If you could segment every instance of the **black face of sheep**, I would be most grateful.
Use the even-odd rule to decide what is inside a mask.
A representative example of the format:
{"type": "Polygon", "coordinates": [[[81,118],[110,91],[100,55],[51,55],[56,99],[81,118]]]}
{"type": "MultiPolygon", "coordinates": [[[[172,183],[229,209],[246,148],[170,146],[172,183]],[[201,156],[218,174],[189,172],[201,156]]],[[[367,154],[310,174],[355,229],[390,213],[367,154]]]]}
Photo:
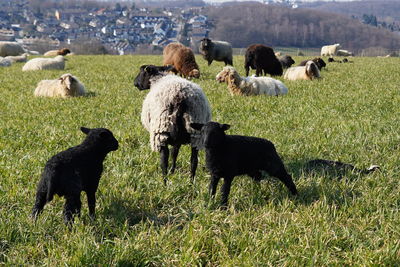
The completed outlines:
{"type": "Polygon", "coordinates": [[[159,75],[163,75],[163,73],[173,70],[173,66],[165,66],[145,65],[141,65],[139,73],[136,77],[134,81],[134,85],[140,90],[143,90],[150,89],[151,84],[150,79],[155,76],[159,75]]]}
{"type": "Polygon", "coordinates": [[[211,40],[209,38],[205,38],[201,40],[200,47],[200,51],[204,50],[208,50],[209,46],[210,48],[211,40]]]}
{"type": "Polygon", "coordinates": [[[313,59],[313,60],[318,67],[320,71],[323,67],[326,67],[326,65],[325,61],[321,58],[317,58],[313,59]]]}

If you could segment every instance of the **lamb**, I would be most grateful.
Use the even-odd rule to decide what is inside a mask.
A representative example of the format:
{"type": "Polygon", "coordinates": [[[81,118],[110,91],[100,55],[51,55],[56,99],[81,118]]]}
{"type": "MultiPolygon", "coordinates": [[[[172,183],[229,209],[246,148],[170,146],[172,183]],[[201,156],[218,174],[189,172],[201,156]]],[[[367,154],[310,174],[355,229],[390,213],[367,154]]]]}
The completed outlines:
{"type": "Polygon", "coordinates": [[[249,76],[249,72],[250,68],[256,69],[256,77],[267,73],[274,76],[277,75],[282,75],[283,69],[281,64],[275,55],[273,49],[264,45],[260,44],[253,44],[248,47],[245,54],[245,64],[246,76],[249,76]]]}
{"type": "Polygon", "coordinates": [[[29,54],[25,53],[19,56],[10,56],[4,57],[9,60],[13,63],[18,62],[25,62],[27,61],[27,57],[28,55],[29,54]]]}
{"type": "Polygon", "coordinates": [[[55,56],[60,55],[64,56],[72,52],[70,50],[66,48],[64,48],[57,50],[52,50],[48,51],[43,55],[46,56],[50,56],[54,57],[55,56]]]}
{"type": "Polygon", "coordinates": [[[86,93],[84,85],[74,76],[68,73],[69,74],[63,74],[60,78],[53,80],[43,80],[39,82],[37,87],[34,92],[34,96],[55,97],[61,97],[63,98],[77,96],[84,96],[86,93]]]}
{"type": "Polygon", "coordinates": [[[292,57],[288,55],[283,55],[285,56],[279,56],[278,59],[280,62],[283,68],[288,68],[292,66],[295,62],[292,57]]]}
{"type": "Polygon", "coordinates": [[[35,58],[30,60],[23,66],[22,71],[45,70],[54,69],[60,70],[63,70],[65,67],[65,60],[63,56],[60,55],[53,58],[35,58]]]}
{"type": "Polygon", "coordinates": [[[205,123],[211,120],[211,111],[209,103],[203,91],[198,85],[187,80],[172,74],[167,74],[171,67],[167,66],[162,67],[151,65],[144,65],[140,67],[140,71],[135,80],[134,84],[140,90],[151,89],[143,102],[141,117],[141,122],[144,127],[150,134],[150,144],[153,151],[160,152],[160,160],[164,183],[167,181],[167,175],[169,152],[168,145],[172,145],[172,163],[171,174],[175,170],[178,153],[182,144],[190,144],[192,148],[191,151],[191,180],[194,181],[195,174],[198,162],[198,150],[202,148],[199,133],[190,127],[191,122],[205,123]]]}
{"type": "Polygon", "coordinates": [[[200,78],[200,73],[199,68],[195,60],[194,52],[189,48],[179,43],[170,43],[164,48],[163,53],[163,62],[164,66],[173,65],[174,67],[173,71],[176,73],[180,73],[182,77],[193,78],[200,78]]]}
{"type": "Polygon", "coordinates": [[[341,47],[340,44],[333,44],[335,45],[331,45],[323,46],[321,49],[321,56],[332,56],[336,55],[337,52],[340,47],[341,47]]]}
{"type": "Polygon", "coordinates": [[[207,60],[209,66],[212,62],[214,60],[218,61],[222,61],[227,65],[233,65],[232,49],[232,45],[228,42],[222,41],[213,41],[208,38],[205,38],[201,40],[201,41],[199,50],[205,60],[207,60]]]}
{"type": "Polygon", "coordinates": [[[287,171],[272,142],[265,139],[254,137],[235,135],[226,135],[225,131],[231,127],[227,124],[222,124],[215,122],[208,122],[207,124],[193,123],[190,126],[197,130],[201,130],[202,139],[206,150],[206,165],[211,175],[209,187],[209,192],[212,197],[215,196],[217,186],[220,178],[224,177],[224,183],[221,189],[222,196],[221,203],[221,207],[227,207],[228,199],[232,182],[235,176],[242,175],[248,175],[256,181],[260,181],[263,177],[263,171],[275,177],[285,184],[291,193],[296,196],[297,192],[296,187],[287,171]]]}
{"type": "Polygon", "coordinates": [[[230,91],[231,95],[259,95],[263,94],[270,95],[284,95],[288,93],[288,89],[281,81],[268,77],[241,77],[234,68],[230,66],[225,66],[221,72],[216,75],[216,80],[220,82],[226,82],[230,91]]]}
{"type": "Polygon", "coordinates": [[[308,61],[305,66],[301,66],[293,67],[287,69],[284,75],[284,79],[291,80],[312,80],[316,78],[320,78],[320,72],[316,64],[312,61],[308,61]]]}
{"type": "MultiPolygon", "coordinates": [[[[320,71],[321,71],[323,67],[326,67],[326,63],[325,62],[322,58],[318,57],[311,60],[317,65],[317,66],[320,71]]],[[[309,60],[310,59],[306,60],[305,60],[301,62],[300,63],[298,66],[305,66],[306,64],[309,60]]]]}
{"type": "Polygon", "coordinates": [[[16,42],[0,41],[0,55],[1,57],[12,56],[17,56],[22,54],[26,52],[26,51],[20,44],[16,42]]]}
{"type": "Polygon", "coordinates": [[[40,180],[37,186],[35,205],[32,210],[32,217],[36,220],[46,204],[52,200],[54,195],[64,196],[66,200],[63,213],[64,221],[67,224],[71,224],[74,219],[74,215],[80,215],[81,205],[80,195],[82,191],[86,192],[90,217],[94,220],[95,212],[95,204],[96,200],[95,196],[103,169],[103,162],[107,154],[118,149],[118,142],[110,130],[103,128],[94,128],[92,129],[81,127],[81,131],[87,135],[81,144],[70,148],[55,155],[48,160],[45,166],[40,180]]]}

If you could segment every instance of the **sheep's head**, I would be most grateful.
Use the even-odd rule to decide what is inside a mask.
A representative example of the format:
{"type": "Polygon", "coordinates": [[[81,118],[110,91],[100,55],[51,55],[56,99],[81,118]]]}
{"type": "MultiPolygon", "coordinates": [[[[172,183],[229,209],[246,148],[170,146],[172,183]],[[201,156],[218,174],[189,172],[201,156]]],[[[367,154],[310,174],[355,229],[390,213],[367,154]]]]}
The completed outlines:
{"type": "Polygon", "coordinates": [[[209,38],[203,38],[201,41],[200,47],[201,48],[199,49],[204,51],[208,50],[211,45],[212,42],[211,41],[209,38]]]}
{"type": "Polygon", "coordinates": [[[136,77],[134,81],[134,85],[140,90],[145,90],[150,88],[151,84],[151,79],[156,76],[162,76],[173,69],[173,66],[170,65],[166,66],[145,65],[144,66],[143,64],[140,68],[139,74],[136,77]]]}
{"type": "MultiPolygon", "coordinates": [[[[320,71],[323,67],[326,67],[326,63],[325,62],[322,58],[318,57],[319,58],[314,58],[313,60],[315,64],[316,64],[320,71]]],[[[331,59],[330,57],[328,60],[331,59]]]]}
{"type": "Polygon", "coordinates": [[[210,121],[205,124],[197,123],[191,123],[190,126],[194,129],[202,132],[201,133],[202,142],[206,148],[216,147],[217,146],[223,144],[226,134],[224,132],[230,128],[230,125],[226,124],[222,124],[215,122],[210,121]]]}
{"type": "Polygon", "coordinates": [[[66,48],[63,48],[61,49],[56,53],[59,55],[65,56],[66,55],[72,52],[70,50],[66,48]]]}
{"type": "Polygon", "coordinates": [[[87,135],[85,141],[84,139],[84,144],[95,147],[96,149],[105,152],[109,153],[108,152],[117,150],[119,146],[118,142],[113,135],[113,133],[109,130],[105,128],[92,128],[92,129],[84,127],[81,127],[81,131],[87,135]]]}
{"type": "Polygon", "coordinates": [[[225,66],[221,72],[217,74],[216,79],[219,83],[226,82],[227,84],[231,83],[234,83],[237,78],[238,78],[238,74],[236,70],[233,67],[229,66],[225,66]]]}
{"type": "Polygon", "coordinates": [[[306,68],[306,72],[307,76],[311,79],[318,78],[320,78],[320,72],[317,66],[314,62],[310,60],[310,61],[307,62],[305,66],[306,68]]]}
{"type": "Polygon", "coordinates": [[[200,71],[198,69],[195,69],[191,70],[188,74],[188,78],[199,78],[200,76],[200,71]]]}
{"type": "Polygon", "coordinates": [[[60,83],[63,84],[67,90],[72,90],[74,88],[74,84],[76,84],[78,82],[76,78],[70,74],[68,73],[69,74],[64,74],[58,79],[62,82],[60,83]]]}

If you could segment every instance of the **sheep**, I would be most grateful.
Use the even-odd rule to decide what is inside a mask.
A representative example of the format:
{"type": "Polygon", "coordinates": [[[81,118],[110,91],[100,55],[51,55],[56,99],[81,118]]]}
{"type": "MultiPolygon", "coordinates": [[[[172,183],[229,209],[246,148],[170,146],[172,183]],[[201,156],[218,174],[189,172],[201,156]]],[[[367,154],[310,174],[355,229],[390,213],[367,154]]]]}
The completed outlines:
{"type": "Polygon", "coordinates": [[[19,56],[9,56],[5,57],[5,58],[10,60],[12,63],[19,62],[25,62],[27,61],[27,57],[28,55],[29,54],[25,53],[19,56]]]}
{"type": "Polygon", "coordinates": [[[284,79],[291,80],[312,80],[316,78],[320,78],[320,72],[316,64],[312,61],[308,61],[305,66],[298,66],[287,69],[284,75],[284,79]]]}
{"type": "Polygon", "coordinates": [[[43,80],[38,83],[37,87],[34,92],[34,96],[55,97],[61,97],[63,98],[77,96],[82,96],[86,94],[85,88],[83,84],[74,76],[68,73],[69,74],[63,74],[60,78],[53,80],[43,80]]]}
{"type": "Polygon", "coordinates": [[[277,75],[282,75],[283,69],[281,64],[275,55],[273,49],[264,45],[260,44],[253,44],[248,47],[245,54],[245,64],[246,76],[249,76],[249,72],[250,68],[256,69],[256,77],[264,74],[277,75]]]}
{"type": "Polygon", "coordinates": [[[44,53],[44,56],[50,56],[54,57],[55,56],[60,55],[64,56],[72,52],[70,50],[66,48],[62,48],[62,49],[57,50],[53,50],[47,51],[48,52],[44,53]]]}
{"type": "Polygon", "coordinates": [[[217,186],[220,178],[224,177],[224,183],[221,189],[222,196],[221,203],[221,207],[226,207],[228,203],[228,198],[232,182],[235,176],[242,175],[248,175],[256,181],[260,181],[263,177],[263,171],[275,177],[285,184],[293,196],[297,194],[297,189],[290,176],[287,172],[283,163],[277,152],[273,143],[265,139],[255,137],[235,135],[226,135],[225,131],[229,129],[231,125],[214,122],[209,122],[205,124],[197,123],[190,123],[191,127],[201,131],[202,141],[205,147],[206,155],[206,166],[211,175],[209,187],[209,193],[214,198],[217,186]]]}
{"type": "Polygon", "coordinates": [[[292,57],[288,55],[283,55],[285,56],[279,56],[278,59],[280,62],[283,68],[288,68],[292,66],[295,62],[292,57]]]}
{"type": "Polygon", "coordinates": [[[0,58],[0,67],[8,67],[12,65],[12,64],[11,60],[1,57],[0,58]]]}
{"type": "Polygon", "coordinates": [[[26,52],[26,51],[20,44],[16,42],[0,41],[0,55],[1,57],[12,56],[17,56],[22,54],[26,52]]]}
{"type": "Polygon", "coordinates": [[[328,58],[328,62],[333,63],[333,62],[336,63],[355,63],[352,61],[350,61],[346,58],[345,58],[342,60],[335,60],[333,57],[329,57],[331,58],[328,58]]]}
{"type": "Polygon", "coordinates": [[[182,144],[190,144],[192,148],[191,151],[191,180],[194,181],[195,174],[198,162],[198,150],[202,148],[199,133],[191,128],[189,124],[193,122],[205,123],[211,120],[211,111],[209,103],[206,96],[200,86],[187,80],[175,75],[167,74],[171,67],[165,66],[144,65],[140,67],[140,71],[135,79],[134,84],[139,90],[151,89],[142,103],[141,121],[144,128],[150,133],[150,145],[152,150],[156,152],[160,152],[160,164],[165,184],[167,180],[167,175],[169,151],[168,145],[172,145],[172,164],[171,173],[175,171],[177,155],[182,144]]]}
{"type": "Polygon", "coordinates": [[[225,66],[221,72],[216,75],[216,80],[220,82],[226,82],[230,91],[231,95],[258,95],[262,94],[271,95],[284,95],[288,93],[288,89],[281,81],[268,77],[241,77],[233,67],[229,66],[225,66]]]}
{"type": "Polygon", "coordinates": [[[55,69],[62,70],[65,68],[65,60],[63,56],[60,55],[53,58],[35,58],[30,60],[23,66],[22,71],[43,70],[55,69]]]}
{"type": "Polygon", "coordinates": [[[174,67],[173,71],[176,73],[180,73],[182,77],[193,78],[200,78],[200,73],[199,68],[195,60],[194,52],[189,48],[179,43],[170,43],[164,48],[163,53],[163,62],[164,66],[173,65],[174,67]]]}
{"type": "Polygon", "coordinates": [[[31,215],[34,220],[36,220],[46,204],[52,200],[54,195],[64,196],[66,200],[63,213],[64,221],[67,224],[71,224],[74,219],[74,215],[80,215],[81,205],[80,195],[82,191],[86,192],[90,217],[94,220],[95,212],[95,204],[96,200],[95,195],[103,169],[103,162],[108,153],[118,149],[118,142],[115,138],[110,130],[103,128],[94,128],[92,129],[81,127],[81,131],[87,135],[83,142],[79,145],[70,148],[55,155],[48,160],[42,173],[41,178],[37,186],[35,203],[33,207],[31,215]]]}
{"type": "MultiPolygon", "coordinates": [[[[317,66],[319,70],[322,70],[323,67],[326,67],[326,63],[325,62],[322,58],[318,57],[311,60],[317,65],[317,66]]],[[[301,61],[299,65],[297,66],[305,66],[306,64],[309,60],[309,59],[307,60],[301,61]]]]}
{"type": "Polygon", "coordinates": [[[351,52],[347,50],[338,50],[336,54],[338,56],[346,56],[344,57],[354,56],[354,53],[351,52]]]}
{"type": "Polygon", "coordinates": [[[336,55],[337,51],[337,50],[341,48],[340,44],[333,44],[335,45],[331,45],[323,46],[321,49],[321,56],[332,56],[336,55]]]}
{"type": "Polygon", "coordinates": [[[209,66],[212,62],[214,60],[218,61],[222,61],[227,65],[233,65],[232,49],[232,45],[228,42],[222,41],[213,41],[208,38],[205,38],[201,40],[201,41],[199,49],[201,54],[202,54],[204,59],[207,60],[209,66]]]}

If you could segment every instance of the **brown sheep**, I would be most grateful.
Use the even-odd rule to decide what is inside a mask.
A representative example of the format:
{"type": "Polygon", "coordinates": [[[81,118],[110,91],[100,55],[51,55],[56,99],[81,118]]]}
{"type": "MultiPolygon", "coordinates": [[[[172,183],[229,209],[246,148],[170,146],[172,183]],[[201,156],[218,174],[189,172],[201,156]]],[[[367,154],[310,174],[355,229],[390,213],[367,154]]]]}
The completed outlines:
{"type": "Polygon", "coordinates": [[[64,48],[57,50],[52,50],[48,51],[43,55],[46,56],[55,56],[60,55],[64,56],[72,52],[70,50],[66,48],[64,48]]]}
{"type": "Polygon", "coordinates": [[[164,48],[163,53],[163,65],[174,65],[174,73],[180,73],[180,75],[186,78],[200,78],[200,73],[199,68],[195,60],[194,52],[189,48],[179,43],[171,43],[164,48]]]}

